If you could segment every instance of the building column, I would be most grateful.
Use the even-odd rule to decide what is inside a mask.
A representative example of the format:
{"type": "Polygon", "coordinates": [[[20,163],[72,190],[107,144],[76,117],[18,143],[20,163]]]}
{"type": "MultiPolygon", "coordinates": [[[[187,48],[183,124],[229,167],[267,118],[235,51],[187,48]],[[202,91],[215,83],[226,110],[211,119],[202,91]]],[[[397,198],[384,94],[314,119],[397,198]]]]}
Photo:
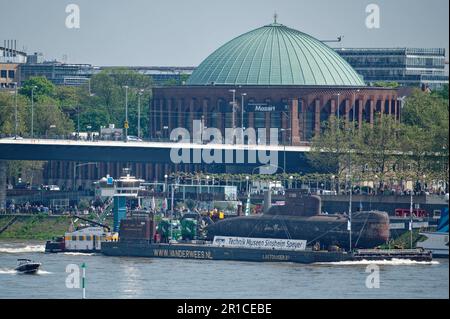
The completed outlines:
{"type": "Polygon", "coordinates": [[[373,128],[374,123],[374,119],[375,105],[375,99],[372,97],[370,101],[370,124],[373,128]]]}
{"type": "Polygon", "coordinates": [[[350,114],[351,106],[349,98],[345,99],[345,127],[349,127],[350,118],[350,114]]]}
{"type": "Polygon", "coordinates": [[[320,135],[320,122],[321,108],[321,104],[319,99],[315,99],[315,133],[317,136],[320,135]]]}
{"type": "Polygon", "coordinates": [[[388,102],[388,115],[391,115],[392,111],[391,108],[392,110],[392,98],[390,95],[388,102]]]}
{"type": "Polygon", "coordinates": [[[300,129],[299,123],[298,108],[298,98],[295,98],[291,100],[290,107],[290,117],[291,121],[290,125],[291,131],[291,144],[294,145],[300,145],[301,139],[299,135],[300,129]]]}
{"type": "Polygon", "coordinates": [[[394,101],[394,118],[397,122],[398,109],[398,106],[399,102],[396,98],[394,101]]]}
{"type": "MultiPolygon", "coordinates": [[[[297,102],[298,107],[297,108],[297,120],[299,128],[299,140],[302,141],[304,140],[305,134],[305,117],[304,119],[305,113],[305,109],[309,106],[305,105],[307,106],[304,105],[308,103],[304,101],[306,100],[299,100],[301,101],[297,102]]],[[[293,115],[290,116],[293,117],[293,115]]]]}
{"type": "Polygon", "coordinates": [[[360,129],[362,128],[363,118],[363,108],[364,110],[365,101],[360,99],[358,101],[358,128],[360,129]]]}
{"type": "Polygon", "coordinates": [[[335,99],[333,98],[331,99],[330,100],[331,110],[330,110],[331,112],[330,117],[332,116],[336,117],[336,104],[337,104],[335,99]]]}

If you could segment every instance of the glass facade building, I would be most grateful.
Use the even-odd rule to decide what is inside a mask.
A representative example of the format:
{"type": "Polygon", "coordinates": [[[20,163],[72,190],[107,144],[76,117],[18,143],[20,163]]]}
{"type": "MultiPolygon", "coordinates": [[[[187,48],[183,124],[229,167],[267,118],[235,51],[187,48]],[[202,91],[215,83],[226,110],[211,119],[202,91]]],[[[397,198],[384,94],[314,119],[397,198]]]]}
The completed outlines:
{"type": "Polygon", "coordinates": [[[30,77],[43,76],[56,85],[78,86],[87,83],[93,72],[93,67],[88,64],[67,64],[56,62],[44,62],[46,63],[28,64],[22,64],[19,69],[20,71],[20,82],[22,83],[30,78],[30,77]]]}
{"type": "Polygon", "coordinates": [[[441,48],[340,48],[335,50],[338,54],[346,60],[359,74],[363,76],[366,83],[370,85],[376,82],[396,82],[403,86],[425,86],[431,89],[440,89],[444,84],[448,84],[448,75],[445,69],[445,49],[441,48]]]}

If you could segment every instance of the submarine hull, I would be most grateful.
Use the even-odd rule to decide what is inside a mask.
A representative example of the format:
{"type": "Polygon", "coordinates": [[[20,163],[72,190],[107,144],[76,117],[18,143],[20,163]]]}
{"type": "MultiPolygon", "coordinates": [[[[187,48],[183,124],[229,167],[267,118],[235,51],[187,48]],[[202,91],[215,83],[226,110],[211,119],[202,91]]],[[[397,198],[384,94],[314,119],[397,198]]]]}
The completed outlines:
{"type": "MultiPolygon", "coordinates": [[[[338,215],[293,216],[264,214],[259,216],[249,216],[232,218],[207,226],[207,238],[211,240],[216,236],[252,237],[263,238],[295,239],[306,240],[308,245],[312,245],[319,243],[321,247],[326,247],[334,245],[345,248],[349,247],[350,239],[348,228],[348,218],[338,215]]],[[[362,212],[354,213],[352,217],[352,248],[373,248],[382,244],[389,240],[389,216],[384,212],[362,212]]]]}

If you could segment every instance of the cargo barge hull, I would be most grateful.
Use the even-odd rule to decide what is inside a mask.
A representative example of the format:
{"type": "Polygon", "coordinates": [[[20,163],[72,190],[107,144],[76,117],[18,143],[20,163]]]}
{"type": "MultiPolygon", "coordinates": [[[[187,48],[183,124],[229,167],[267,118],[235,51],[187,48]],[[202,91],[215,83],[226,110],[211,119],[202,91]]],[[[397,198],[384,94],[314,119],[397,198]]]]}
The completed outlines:
{"type": "Polygon", "coordinates": [[[195,259],[204,260],[223,260],[238,261],[261,262],[290,262],[308,264],[322,262],[335,262],[352,260],[352,255],[345,252],[313,251],[311,250],[297,251],[245,248],[235,248],[206,245],[178,244],[134,243],[119,242],[104,242],[101,251],[104,255],[111,256],[146,257],[161,258],[195,259]]]}

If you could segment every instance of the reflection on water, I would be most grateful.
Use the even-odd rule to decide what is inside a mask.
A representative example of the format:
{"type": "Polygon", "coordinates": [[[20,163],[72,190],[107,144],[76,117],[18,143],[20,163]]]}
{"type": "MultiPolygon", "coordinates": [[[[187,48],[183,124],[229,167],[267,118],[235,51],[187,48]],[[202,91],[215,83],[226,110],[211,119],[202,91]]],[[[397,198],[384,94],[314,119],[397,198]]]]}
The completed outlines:
{"type": "Polygon", "coordinates": [[[86,262],[87,298],[288,298],[449,298],[449,260],[441,259],[428,263],[405,261],[392,261],[376,262],[380,267],[380,289],[367,289],[365,284],[368,274],[365,269],[370,262],[360,261],[307,265],[288,263],[259,263],[224,261],[206,261],[196,260],[108,257],[96,254],[67,253],[63,254],[44,254],[44,246],[40,243],[8,243],[0,242],[0,298],[81,298],[81,289],[66,289],[66,267],[70,264],[80,265],[86,262]],[[43,263],[37,275],[18,275],[14,270],[18,258],[29,258],[43,263]]]}

